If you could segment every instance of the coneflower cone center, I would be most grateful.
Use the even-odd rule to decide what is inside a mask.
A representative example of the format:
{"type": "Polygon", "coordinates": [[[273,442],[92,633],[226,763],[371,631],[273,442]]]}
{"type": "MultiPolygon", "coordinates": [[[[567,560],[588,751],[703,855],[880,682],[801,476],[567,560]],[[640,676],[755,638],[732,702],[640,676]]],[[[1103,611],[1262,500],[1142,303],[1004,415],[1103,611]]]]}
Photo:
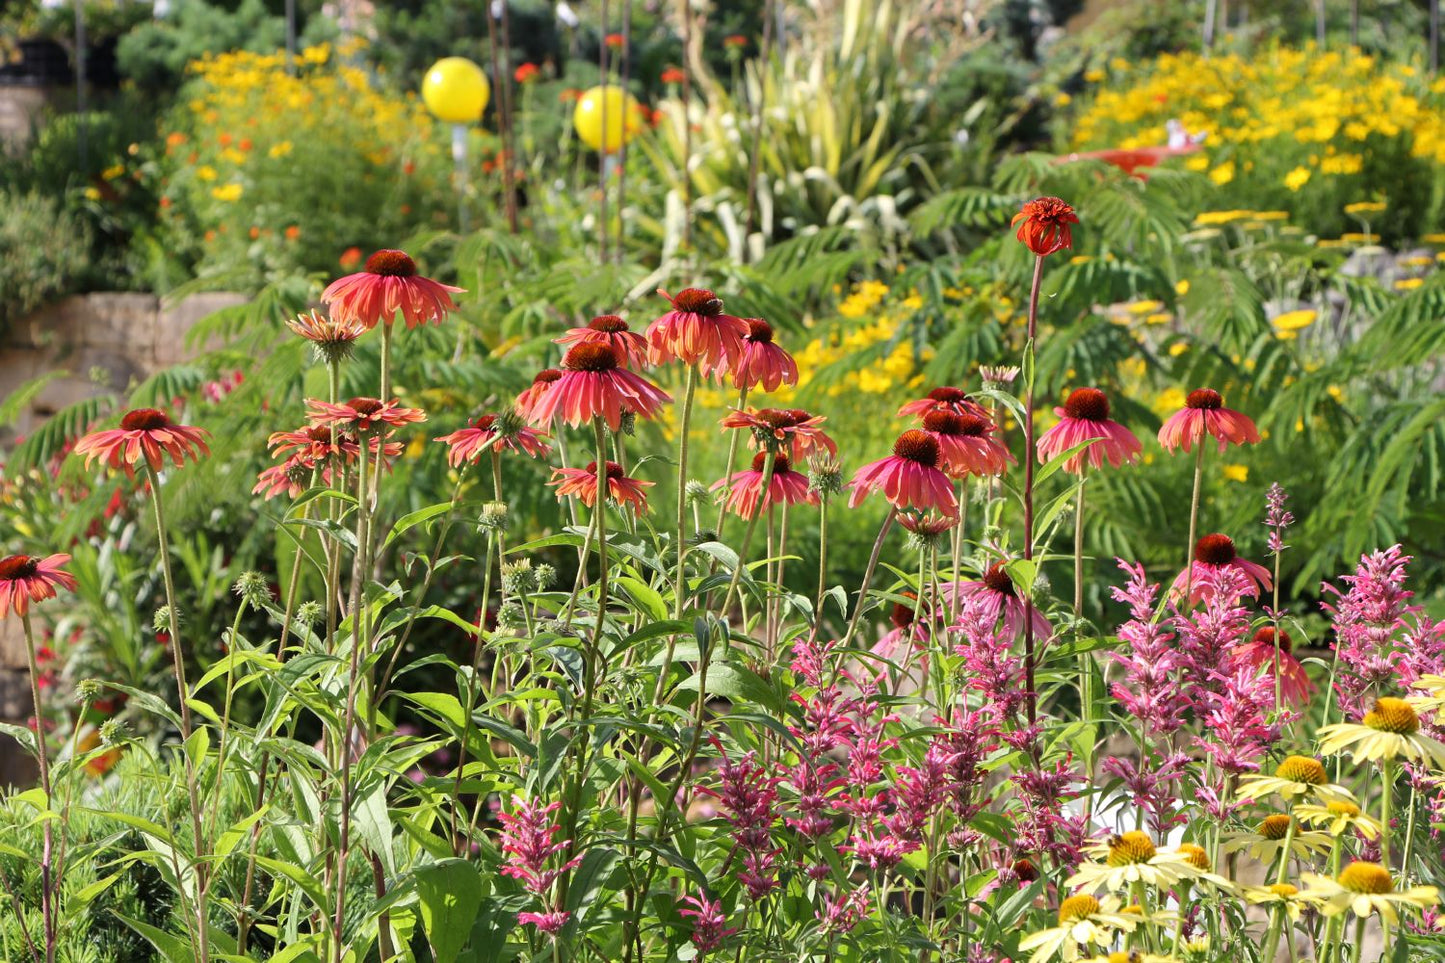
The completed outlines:
{"type": "Polygon", "coordinates": [[[1262,819],[1257,828],[1259,835],[1268,840],[1283,840],[1291,827],[1292,817],[1286,814],[1275,814],[1262,819]]]}
{"type": "Polygon", "coordinates": [[[754,416],[759,421],[775,429],[782,429],[796,426],[797,422],[794,412],[790,410],[766,408],[757,411],[754,416]]]}
{"type": "Polygon", "coordinates": [[[490,414],[483,415],[474,420],[471,427],[478,430],[487,431],[491,430],[494,426],[496,421],[496,416],[490,414]]]}
{"type": "Polygon", "coordinates": [[[1288,883],[1277,883],[1272,884],[1268,887],[1269,891],[1275,895],[1286,898],[1293,897],[1299,893],[1298,888],[1288,883]]]}
{"type": "Polygon", "coordinates": [[[976,415],[962,414],[957,416],[961,422],[957,434],[967,437],[982,437],[988,434],[992,424],[986,419],[976,415]]]}
{"type": "Polygon", "coordinates": [[[1069,418],[1098,422],[1107,420],[1110,414],[1110,404],[1105,394],[1099,389],[1086,387],[1074,390],[1068,397],[1063,406],[1069,418]]]}
{"type": "Polygon", "coordinates": [[[924,430],[942,435],[957,436],[964,434],[964,418],[959,415],[945,409],[937,409],[925,413],[922,421],[924,430]]]}
{"type": "Polygon", "coordinates": [[[1148,835],[1141,831],[1131,831],[1112,838],[1109,843],[1108,865],[1116,867],[1147,862],[1155,856],[1157,851],[1155,845],[1148,835]]]}
{"type": "Polygon", "coordinates": [[[1069,218],[1074,214],[1073,209],[1068,203],[1057,197],[1049,196],[1043,196],[1028,202],[1022,206],[1021,211],[1029,220],[1039,223],[1048,224],[1073,223],[1069,218]]]}
{"type": "Polygon", "coordinates": [[[927,397],[934,402],[942,404],[958,404],[967,400],[967,393],[962,389],[951,386],[940,386],[929,391],[927,397]]]}
{"type": "Polygon", "coordinates": [[[1187,843],[1179,845],[1179,851],[1190,865],[1202,871],[1208,872],[1212,865],[1206,850],[1197,845],[1187,843]]]}
{"type": "Polygon", "coordinates": [[[377,399],[369,398],[362,398],[358,397],[347,400],[346,405],[359,414],[368,416],[373,415],[381,411],[384,406],[382,402],[377,399]]]}
{"type": "Polygon", "coordinates": [[[1217,410],[1223,407],[1222,397],[1218,391],[1208,388],[1200,388],[1190,392],[1186,399],[1186,407],[1201,410],[1217,410]]]}
{"type": "Polygon", "coordinates": [[[1293,645],[1291,636],[1284,630],[1277,630],[1270,626],[1264,626],[1259,629],[1252,638],[1252,642],[1277,648],[1286,655],[1291,654],[1293,645]]]}
{"type": "Polygon", "coordinates": [[[1097,898],[1088,894],[1076,894],[1065,899],[1061,902],[1058,913],[1059,924],[1063,924],[1082,919],[1100,911],[1100,904],[1097,898]]]}
{"type": "Polygon", "coordinates": [[[1023,882],[1031,882],[1038,879],[1038,872],[1037,868],[1031,860],[1027,858],[1021,858],[1014,861],[1011,867],[1014,874],[1023,882]]]}
{"type": "Polygon", "coordinates": [[[601,372],[614,370],[618,367],[618,363],[615,350],[608,344],[585,343],[577,345],[568,351],[563,362],[565,367],[574,371],[601,372]]]}
{"type": "Polygon", "coordinates": [[[893,453],[898,457],[929,467],[936,467],[940,456],[938,441],[925,432],[910,428],[899,436],[893,447],[893,453]]]}
{"type": "MultiPolygon", "coordinates": [[[[605,477],[610,480],[621,479],[625,477],[622,467],[619,463],[609,461],[605,463],[605,477]]],[[[595,460],[587,465],[585,470],[590,474],[596,476],[598,466],[595,460]]]]}
{"type": "Polygon", "coordinates": [[[1231,538],[1225,535],[1216,533],[1201,537],[1196,544],[1194,556],[1197,562],[1219,566],[1226,565],[1233,561],[1237,555],[1234,544],[1231,538]]]}
{"type": "Polygon", "coordinates": [[[123,430],[130,431],[139,431],[154,430],[168,427],[172,424],[165,412],[152,408],[144,408],[130,411],[122,419],[120,425],[123,430]]]}
{"type": "Polygon", "coordinates": [[[1403,735],[1413,734],[1419,730],[1419,718],[1414,708],[1403,699],[1392,697],[1382,697],[1376,701],[1371,712],[1366,714],[1363,721],[1366,726],[1380,731],[1403,735]]]}
{"type": "Polygon", "coordinates": [[[1321,762],[1314,758],[1297,755],[1292,755],[1283,760],[1275,770],[1275,777],[1293,782],[1316,786],[1325,785],[1328,781],[1326,770],[1321,762]]]}
{"type": "Polygon", "coordinates": [[[750,317],[746,322],[749,329],[746,340],[754,343],[767,344],[774,342],[774,328],[764,320],[750,317]]]}
{"type": "Polygon", "coordinates": [[[605,315],[593,318],[587,325],[589,329],[605,333],[622,333],[630,330],[629,326],[625,320],[615,315],[605,315]]]}
{"type": "Polygon", "coordinates": [[[557,369],[544,369],[535,376],[533,383],[535,385],[543,385],[550,384],[559,380],[563,373],[557,369]]]}
{"type": "MultiPolygon", "coordinates": [[[[892,624],[897,628],[904,629],[913,624],[914,620],[915,605],[901,602],[894,604],[891,615],[892,624]]],[[[916,600],[916,595],[911,592],[903,592],[904,597],[916,600]]]]}
{"type": "Polygon", "coordinates": [[[1351,817],[1357,817],[1362,814],[1359,806],[1352,802],[1340,800],[1341,801],[1332,801],[1326,804],[1326,808],[1328,812],[1334,815],[1339,815],[1351,817]]]}
{"type": "Polygon", "coordinates": [[[403,251],[392,249],[383,249],[375,252],[368,259],[365,265],[365,271],[370,274],[395,277],[413,277],[419,272],[413,259],[403,251]]]}
{"type": "Polygon", "coordinates": [[[695,288],[686,288],[679,292],[673,299],[674,308],[679,311],[696,314],[707,317],[715,317],[721,315],[723,310],[723,303],[711,290],[695,288]]]}
{"type": "Polygon", "coordinates": [[[39,559],[25,555],[16,555],[0,559],[0,581],[22,579],[32,577],[38,571],[39,559]]]}
{"type": "Polygon", "coordinates": [[[989,590],[1008,596],[1015,596],[1016,592],[1013,582],[1004,567],[1003,563],[995,563],[986,570],[982,577],[982,581],[989,590]]]}
{"type": "MultiPolygon", "coordinates": [[[[774,478],[791,470],[791,463],[787,456],[779,454],[774,456],[773,471],[774,478]]],[[[758,452],[753,457],[751,464],[751,471],[762,473],[765,469],[767,458],[767,452],[758,452]]]]}
{"type": "Polygon", "coordinates": [[[1393,881],[1388,870],[1378,864],[1360,861],[1356,861],[1347,866],[1340,874],[1337,880],[1340,885],[1351,892],[1375,895],[1389,894],[1394,890],[1393,881]]]}

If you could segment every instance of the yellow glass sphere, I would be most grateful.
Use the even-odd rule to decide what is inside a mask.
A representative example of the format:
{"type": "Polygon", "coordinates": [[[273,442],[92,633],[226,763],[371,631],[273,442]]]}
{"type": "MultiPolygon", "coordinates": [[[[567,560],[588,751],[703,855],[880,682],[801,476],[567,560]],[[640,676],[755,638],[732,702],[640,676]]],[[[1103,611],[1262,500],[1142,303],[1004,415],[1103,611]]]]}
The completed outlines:
{"type": "Polygon", "coordinates": [[[485,74],[477,64],[463,57],[448,57],[437,61],[426,73],[422,87],[422,96],[427,107],[438,120],[454,124],[473,123],[479,120],[490,98],[490,84],[485,74]]]}
{"type": "Polygon", "coordinates": [[[574,112],[574,127],[581,141],[589,147],[604,153],[613,153],[630,140],[646,126],[646,116],[641,104],[629,93],[618,86],[597,86],[585,92],[578,100],[574,112]],[[604,112],[606,130],[604,135],[604,112]]]}

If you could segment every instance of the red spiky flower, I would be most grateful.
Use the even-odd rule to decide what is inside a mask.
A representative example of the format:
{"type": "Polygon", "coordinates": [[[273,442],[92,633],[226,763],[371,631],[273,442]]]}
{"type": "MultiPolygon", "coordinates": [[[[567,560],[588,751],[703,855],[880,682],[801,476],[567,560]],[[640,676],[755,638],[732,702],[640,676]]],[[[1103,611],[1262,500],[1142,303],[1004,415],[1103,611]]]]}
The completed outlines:
{"type": "Polygon", "coordinates": [[[99,457],[111,468],[122,468],[133,477],[134,467],[143,459],[154,472],[160,470],[168,454],[178,468],[187,459],[210,453],[205,440],[210,434],[202,428],[174,424],[164,412],[151,408],[131,410],[122,417],[119,428],[93,432],[80,439],[73,449],[74,453],[86,455],[86,466],[99,457]]]}
{"type": "Polygon", "coordinates": [[[1073,208],[1061,198],[1046,196],[1026,202],[1011,223],[1018,225],[1017,237],[1036,255],[1042,257],[1072,247],[1071,226],[1080,222],[1073,208]]]}
{"type": "Polygon", "coordinates": [[[355,320],[370,330],[379,323],[392,324],[399,312],[404,316],[408,329],[431,322],[440,323],[456,306],[450,295],[465,291],[420,275],[415,261],[403,251],[383,248],[369,257],[363,271],[346,276],[332,282],[321,294],[321,303],[329,305],[333,317],[341,321],[355,320]]]}

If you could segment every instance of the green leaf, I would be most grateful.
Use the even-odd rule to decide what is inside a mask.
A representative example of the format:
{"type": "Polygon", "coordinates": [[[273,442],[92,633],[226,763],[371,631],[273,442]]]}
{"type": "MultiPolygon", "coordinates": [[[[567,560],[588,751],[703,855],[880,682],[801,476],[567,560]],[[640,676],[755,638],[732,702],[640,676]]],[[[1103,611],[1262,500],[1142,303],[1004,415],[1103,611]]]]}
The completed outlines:
{"type": "Polygon", "coordinates": [[[194,963],[195,957],[189,942],[150,925],[130,918],[113,910],[114,915],[138,934],[150,942],[168,963],[194,963]]]}
{"type": "Polygon", "coordinates": [[[574,871],[568,890],[566,910],[580,920],[586,916],[590,908],[600,904],[596,898],[612,873],[621,855],[616,849],[598,847],[589,850],[574,871]]]}
{"type": "Polygon", "coordinates": [[[461,951],[477,917],[482,898],[482,884],[476,867],[466,859],[448,859],[418,867],[415,872],[416,883],[424,926],[435,958],[439,960],[454,960],[461,951]]]}
{"type": "Polygon", "coordinates": [[[390,546],[394,540],[413,527],[450,511],[454,503],[448,500],[442,503],[434,504],[407,514],[399,518],[386,537],[383,548],[390,546]]]}

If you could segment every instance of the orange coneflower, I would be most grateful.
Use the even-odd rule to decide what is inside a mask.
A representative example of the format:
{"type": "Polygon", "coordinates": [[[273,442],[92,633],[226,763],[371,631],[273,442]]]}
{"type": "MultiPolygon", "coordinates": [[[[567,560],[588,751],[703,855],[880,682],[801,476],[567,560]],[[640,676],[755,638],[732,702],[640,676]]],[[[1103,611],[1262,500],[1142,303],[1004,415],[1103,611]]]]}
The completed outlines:
{"type": "Polygon", "coordinates": [[[1080,222],[1071,205],[1059,198],[1045,196],[1026,202],[1011,223],[1019,225],[1017,236],[1035,255],[1042,257],[1072,247],[1071,226],[1080,222]]]}
{"type": "Polygon", "coordinates": [[[61,568],[72,558],[67,554],[53,554],[43,558],[25,555],[15,555],[0,559],[0,619],[12,610],[18,615],[26,615],[31,603],[55,597],[57,586],[73,591],[76,587],[76,579],[61,568]]]}
{"type": "Polygon", "coordinates": [[[957,414],[945,408],[935,408],[922,416],[922,429],[938,443],[946,472],[956,478],[971,474],[982,476],[1002,475],[1015,460],[1005,446],[991,436],[996,428],[989,419],[973,414],[957,414]]]}
{"type": "Polygon", "coordinates": [[[908,402],[899,409],[899,416],[917,415],[922,416],[932,411],[944,411],[954,414],[966,414],[985,417],[987,413],[983,407],[969,397],[964,389],[951,386],[941,386],[930,390],[925,398],[908,402]]]}
{"type": "Polygon", "coordinates": [[[764,409],[731,410],[720,422],[723,428],[745,428],[751,430],[753,447],[777,449],[787,454],[794,461],[800,461],[812,453],[837,454],[837,445],[820,427],[827,418],[816,416],[802,409],[764,409]]]}
{"type": "Polygon", "coordinates": [[[397,401],[384,402],[374,398],[357,397],[342,404],[333,404],[315,399],[308,399],[306,403],[310,410],[308,417],[316,426],[334,426],[362,434],[382,426],[398,428],[408,424],[426,421],[426,413],[421,409],[401,407],[397,401]]]}
{"type": "Polygon", "coordinates": [[[1214,436],[1218,441],[1219,452],[1223,452],[1229,444],[1258,443],[1262,439],[1253,421],[1244,414],[1224,407],[1220,393],[1211,388],[1201,388],[1190,392],[1186,399],[1186,406],[1167,420],[1158,432],[1160,444],[1172,452],[1181,448],[1188,453],[1194,444],[1201,443],[1206,433],[1214,436]]]}
{"type": "Polygon", "coordinates": [[[123,468],[133,477],[133,468],[143,458],[154,472],[163,466],[165,456],[169,455],[178,468],[188,458],[210,453],[204,439],[210,435],[204,429],[174,424],[164,412],[150,408],[131,410],[121,418],[120,428],[97,431],[84,436],[75,444],[74,453],[86,455],[87,468],[96,457],[101,459],[111,468],[123,468]]]}
{"type": "Polygon", "coordinates": [[[675,358],[688,365],[698,364],[710,369],[720,368],[736,359],[742,350],[742,340],[749,332],[748,325],[742,319],[723,313],[723,303],[710,289],[686,288],[673,297],[660,289],[658,293],[672,302],[673,309],[652,322],[646,332],[651,362],[655,364],[675,358]]]}
{"type": "Polygon", "coordinates": [[[1037,441],[1038,458],[1042,463],[1090,439],[1100,439],[1067,460],[1063,467],[1066,472],[1079,473],[1086,459],[1095,469],[1101,468],[1105,458],[1114,467],[1136,460],[1142,452],[1142,445],[1130,430],[1109,418],[1110,404],[1104,392],[1092,387],[1077,389],[1070,394],[1062,407],[1055,407],[1054,412],[1061,420],[1037,441]]]}
{"type": "MultiPolygon", "coordinates": [[[[639,515],[647,511],[646,489],[655,483],[627,477],[619,463],[606,461],[604,468],[609,498],[621,508],[631,508],[634,513],[639,515]]],[[[588,464],[585,469],[567,468],[555,469],[550,484],[557,485],[557,497],[576,496],[589,508],[595,505],[597,489],[598,463],[594,461],[588,464]]]]}
{"type": "MultiPolygon", "coordinates": [[[[729,369],[719,368],[716,375],[720,378],[730,374],[732,385],[740,390],[760,387],[769,392],[775,391],[784,384],[792,386],[797,385],[799,374],[796,363],[792,356],[774,341],[774,330],[768,322],[757,318],[744,319],[749,331],[743,339],[741,350],[729,369]]],[[[704,375],[711,373],[704,369],[704,375]]]]}
{"type": "Polygon", "coordinates": [[[356,319],[369,330],[379,323],[391,324],[399,311],[404,317],[409,328],[432,322],[440,323],[456,306],[450,295],[465,291],[420,275],[415,261],[403,251],[384,249],[374,253],[367,259],[364,270],[333,281],[322,293],[321,302],[331,306],[332,314],[341,319],[356,319]]]}
{"type": "Polygon", "coordinates": [[[533,425],[545,425],[557,418],[574,427],[588,423],[595,417],[601,417],[613,431],[618,431],[624,412],[652,418],[671,398],[668,394],[638,375],[620,366],[617,351],[605,343],[584,343],[572,347],[564,357],[562,375],[531,405],[529,420],[533,425]]]}
{"type": "Polygon", "coordinates": [[[535,458],[546,457],[552,450],[545,440],[547,436],[528,427],[514,411],[499,415],[484,414],[467,427],[435,440],[449,445],[448,461],[454,468],[476,459],[490,439],[497,438],[492,450],[506,450],[525,453],[535,458]]]}
{"type": "Polygon", "coordinates": [[[776,504],[818,504],[818,496],[810,490],[807,476],[792,469],[790,460],[784,455],[776,455],[767,489],[763,489],[763,478],[767,452],[758,452],[753,459],[750,468],[714,483],[712,490],[724,489],[727,493],[725,507],[744,519],[751,519],[760,510],[776,504]]]}
{"type": "Polygon", "coordinates": [[[562,371],[549,368],[537,373],[531,385],[520,393],[514,405],[519,414],[525,418],[530,418],[534,406],[551,388],[562,376],[562,371]]]}
{"type": "Polygon", "coordinates": [[[925,431],[910,429],[900,434],[893,447],[893,454],[859,468],[849,486],[854,489],[848,505],[856,508],[871,491],[879,490],[896,509],[914,508],[926,512],[933,509],[949,517],[957,516],[958,506],[951,483],[941,467],[943,456],[938,440],[925,431]]]}
{"type": "Polygon", "coordinates": [[[562,337],[555,339],[555,343],[571,346],[586,343],[598,343],[608,345],[616,351],[618,361],[624,368],[641,369],[648,365],[648,345],[644,336],[632,331],[626,320],[614,315],[604,315],[593,318],[585,327],[569,329],[562,337]]]}
{"type": "Polygon", "coordinates": [[[1256,597],[1261,589],[1268,590],[1272,585],[1271,573],[1263,566],[1239,557],[1232,539],[1221,532],[1202,536],[1196,543],[1190,568],[1179,573],[1171,587],[1174,592],[1182,594],[1190,585],[1189,604],[1197,604],[1216,589],[1207,588],[1214,580],[1200,578],[1205,573],[1233,569],[1245,577],[1238,584],[1243,595],[1256,597]]]}

